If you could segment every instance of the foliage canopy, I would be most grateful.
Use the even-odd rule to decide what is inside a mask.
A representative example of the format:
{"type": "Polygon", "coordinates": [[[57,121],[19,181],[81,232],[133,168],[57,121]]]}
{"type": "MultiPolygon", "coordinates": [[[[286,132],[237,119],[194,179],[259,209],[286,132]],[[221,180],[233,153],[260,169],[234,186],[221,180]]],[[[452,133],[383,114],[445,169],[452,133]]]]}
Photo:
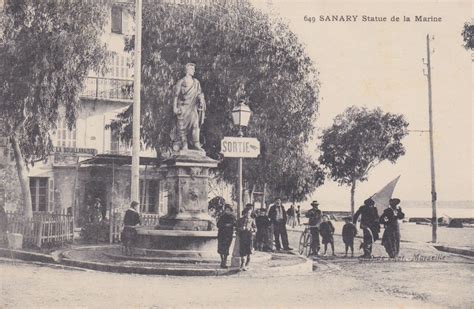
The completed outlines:
{"type": "Polygon", "coordinates": [[[318,161],[328,169],[331,178],[341,184],[351,184],[354,180],[363,181],[367,180],[369,171],[381,162],[385,160],[395,163],[398,158],[405,154],[405,149],[401,141],[408,133],[407,129],[408,124],[402,115],[388,113],[384,113],[381,109],[368,110],[367,108],[352,106],[336,117],[332,126],[324,131],[320,148],[322,153],[318,161]]]}
{"type": "MultiPolygon", "coordinates": [[[[171,101],[173,86],[183,74],[183,65],[188,62],[196,63],[196,78],[200,80],[207,103],[206,120],[201,131],[203,146],[210,157],[220,159],[220,142],[224,136],[235,136],[237,130],[232,123],[231,110],[241,99],[248,98],[250,107],[253,113],[249,127],[244,131],[245,135],[258,138],[261,144],[261,155],[259,159],[244,160],[244,173],[247,189],[267,183],[274,192],[290,195],[299,199],[322,182],[321,173],[317,172],[317,165],[304,155],[304,146],[312,136],[319,103],[319,90],[318,73],[303,47],[285,23],[273,19],[254,8],[243,0],[237,5],[203,7],[171,6],[160,3],[148,3],[143,11],[142,54],[142,87],[141,91],[142,113],[142,139],[146,145],[155,148],[160,155],[166,155],[170,145],[169,132],[172,118],[171,101]],[[297,181],[292,179],[304,176],[297,181]]],[[[237,160],[225,159],[220,164],[220,179],[235,183],[237,160]]],[[[131,141],[131,107],[112,126],[121,131],[124,139],[131,141]]],[[[128,43],[128,50],[133,51],[133,37],[128,43]]]]}
{"type": "Polygon", "coordinates": [[[56,128],[60,111],[63,109],[69,128],[74,127],[78,113],[79,99],[85,80],[90,70],[98,70],[105,60],[107,53],[100,37],[105,26],[107,10],[104,5],[90,1],[36,1],[16,0],[6,2],[3,19],[3,43],[0,47],[0,68],[1,76],[0,89],[1,117],[3,130],[2,134],[17,138],[25,161],[31,163],[46,156],[52,148],[50,133],[56,128]]]}
{"type": "Polygon", "coordinates": [[[474,24],[465,22],[464,27],[461,35],[463,36],[464,43],[464,47],[467,49],[473,50],[474,48],[474,24]]]}

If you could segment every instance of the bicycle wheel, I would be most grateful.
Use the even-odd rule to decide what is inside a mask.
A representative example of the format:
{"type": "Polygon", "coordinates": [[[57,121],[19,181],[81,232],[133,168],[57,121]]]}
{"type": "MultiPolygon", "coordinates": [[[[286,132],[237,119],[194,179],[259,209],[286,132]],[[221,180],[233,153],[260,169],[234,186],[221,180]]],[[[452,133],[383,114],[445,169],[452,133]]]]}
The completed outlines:
{"type": "Polygon", "coordinates": [[[304,253],[306,237],[307,231],[303,231],[301,234],[299,242],[298,253],[301,255],[305,254],[304,253]]]}
{"type": "Polygon", "coordinates": [[[306,233],[305,242],[305,256],[309,257],[311,254],[312,253],[311,250],[312,236],[310,232],[308,232],[306,233]]]}

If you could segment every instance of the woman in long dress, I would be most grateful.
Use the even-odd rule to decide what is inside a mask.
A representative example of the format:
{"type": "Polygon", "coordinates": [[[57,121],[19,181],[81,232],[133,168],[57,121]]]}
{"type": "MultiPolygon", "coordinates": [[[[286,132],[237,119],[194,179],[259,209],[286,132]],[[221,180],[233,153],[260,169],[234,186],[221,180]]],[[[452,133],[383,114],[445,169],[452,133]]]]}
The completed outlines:
{"type": "Polygon", "coordinates": [[[123,222],[124,226],[123,230],[121,234],[121,240],[124,246],[124,250],[126,255],[133,255],[133,248],[136,240],[137,234],[135,227],[141,223],[140,216],[135,208],[138,206],[138,202],[134,201],[131,204],[130,208],[126,211],[123,222]]]}
{"type": "Polygon", "coordinates": [[[220,255],[221,261],[221,268],[227,268],[227,260],[229,253],[229,249],[232,242],[233,236],[234,227],[236,220],[234,216],[232,207],[228,203],[225,206],[224,212],[219,218],[217,222],[218,234],[218,248],[217,250],[220,255]]]}
{"type": "Polygon", "coordinates": [[[396,198],[389,200],[390,208],[385,209],[380,219],[380,223],[385,225],[385,230],[382,239],[382,244],[385,248],[390,258],[394,258],[398,256],[400,248],[400,228],[398,220],[402,219],[406,216],[402,211],[401,207],[399,207],[400,199],[396,198]]]}

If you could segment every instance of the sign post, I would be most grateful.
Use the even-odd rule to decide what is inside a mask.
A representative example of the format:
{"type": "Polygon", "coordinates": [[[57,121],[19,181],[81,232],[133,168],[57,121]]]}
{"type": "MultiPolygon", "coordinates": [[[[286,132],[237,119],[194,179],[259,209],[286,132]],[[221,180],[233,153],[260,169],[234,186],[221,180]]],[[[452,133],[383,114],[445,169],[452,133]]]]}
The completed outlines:
{"type": "MultiPolygon", "coordinates": [[[[221,153],[226,157],[231,157],[238,158],[238,193],[239,197],[238,198],[237,217],[239,217],[241,212],[242,204],[242,182],[243,162],[243,158],[256,158],[260,153],[260,144],[258,140],[254,138],[236,137],[225,137],[221,142],[221,153]]],[[[234,267],[239,267],[240,263],[240,253],[239,255],[240,241],[237,235],[235,240],[232,257],[231,266],[234,267]]]]}
{"type": "Polygon", "coordinates": [[[249,158],[257,158],[260,153],[260,145],[259,141],[255,138],[239,137],[225,137],[221,142],[221,153],[226,157],[249,158]]]}

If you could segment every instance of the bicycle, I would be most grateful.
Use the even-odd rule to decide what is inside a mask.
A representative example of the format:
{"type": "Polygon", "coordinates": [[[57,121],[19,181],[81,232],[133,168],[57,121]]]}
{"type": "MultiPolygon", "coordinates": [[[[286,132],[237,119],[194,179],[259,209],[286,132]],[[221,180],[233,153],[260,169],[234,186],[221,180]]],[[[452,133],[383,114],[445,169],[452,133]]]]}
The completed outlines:
{"type": "Polygon", "coordinates": [[[317,227],[315,226],[311,226],[306,223],[304,223],[305,227],[304,231],[301,234],[300,238],[298,251],[300,255],[309,256],[312,254],[311,245],[312,241],[312,237],[310,229],[313,227],[317,227]]]}

